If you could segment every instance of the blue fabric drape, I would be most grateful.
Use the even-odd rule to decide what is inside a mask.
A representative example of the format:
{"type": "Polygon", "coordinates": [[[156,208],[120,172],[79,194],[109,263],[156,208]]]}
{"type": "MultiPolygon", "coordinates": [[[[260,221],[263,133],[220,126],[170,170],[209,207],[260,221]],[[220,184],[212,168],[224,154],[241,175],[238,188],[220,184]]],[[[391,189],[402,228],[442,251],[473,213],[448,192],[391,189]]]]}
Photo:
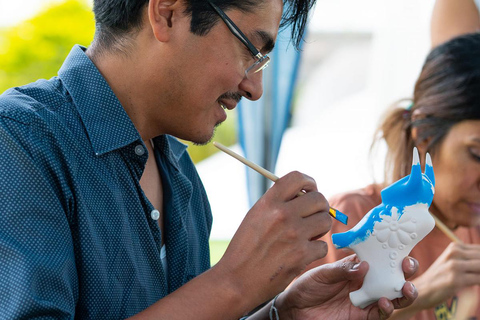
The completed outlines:
{"type": "MultiPolygon", "coordinates": [[[[274,50],[269,54],[271,58],[270,65],[263,72],[264,95],[257,101],[250,101],[245,99],[240,102],[238,110],[238,134],[240,144],[246,158],[254,162],[268,170],[274,172],[283,134],[291,117],[291,110],[293,93],[300,63],[301,51],[297,51],[291,40],[291,28],[286,28],[279,33],[274,50]]],[[[248,199],[251,206],[260,198],[271,185],[270,181],[251,169],[246,167],[248,199]]]]}

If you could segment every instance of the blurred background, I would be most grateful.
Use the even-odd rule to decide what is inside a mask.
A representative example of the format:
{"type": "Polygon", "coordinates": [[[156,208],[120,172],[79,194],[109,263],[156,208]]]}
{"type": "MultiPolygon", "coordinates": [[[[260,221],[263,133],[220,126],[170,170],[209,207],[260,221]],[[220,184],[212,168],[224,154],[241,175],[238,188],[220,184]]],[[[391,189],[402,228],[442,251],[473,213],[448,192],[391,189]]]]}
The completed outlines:
{"type": "MultiPolygon", "coordinates": [[[[327,198],[336,193],[362,187],[380,178],[383,171],[383,154],[381,148],[371,158],[369,151],[375,128],[383,112],[395,101],[411,96],[416,78],[430,47],[429,26],[434,0],[319,0],[310,20],[301,56],[296,84],[294,89],[291,117],[283,137],[274,174],[281,176],[293,170],[298,170],[311,176],[317,181],[318,188],[327,198]]],[[[89,46],[94,34],[94,23],[91,0],[1,0],[0,5],[0,93],[13,86],[23,85],[41,78],[54,77],[74,43],[89,46]]],[[[195,162],[209,196],[214,217],[211,240],[213,264],[218,261],[249,208],[247,179],[244,165],[225,154],[217,152],[210,143],[206,146],[190,146],[188,150],[195,162]]],[[[229,113],[228,121],[218,128],[215,139],[242,154],[242,149],[237,145],[238,116],[236,110],[229,113]]]]}

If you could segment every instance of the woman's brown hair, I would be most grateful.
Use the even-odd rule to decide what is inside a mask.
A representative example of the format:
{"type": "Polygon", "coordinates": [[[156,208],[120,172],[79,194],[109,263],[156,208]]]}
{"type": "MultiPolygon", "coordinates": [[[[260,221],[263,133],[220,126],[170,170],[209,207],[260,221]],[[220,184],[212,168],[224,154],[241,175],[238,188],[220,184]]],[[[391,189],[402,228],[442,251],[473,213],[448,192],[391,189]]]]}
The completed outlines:
{"type": "Polygon", "coordinates": [[[472,33],[455,38],[433,49],[427,57],[415,86],[413,98],[406,109],[401,103],[396,103],[388,110],[376,132],[373,148],[380,140],[384,139],[388,147],[385,163],[385,183],[389,184],[410,173],[413,146],[427,142],[427,151],[433,156],[452,126],[464,120],[480,120],[480,33],[472,33]],[[412,137],[412,128],[416,128],[417,132],[416,141],[412,137]]]}

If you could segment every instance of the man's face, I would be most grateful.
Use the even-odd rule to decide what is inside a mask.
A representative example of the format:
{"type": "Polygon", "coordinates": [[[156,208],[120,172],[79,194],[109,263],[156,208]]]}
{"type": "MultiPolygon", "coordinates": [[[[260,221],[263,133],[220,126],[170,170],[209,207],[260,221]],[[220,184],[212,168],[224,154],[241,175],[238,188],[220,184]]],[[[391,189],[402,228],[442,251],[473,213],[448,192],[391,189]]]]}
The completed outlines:
{"type": "MultiPolygon", "coordinates": [[[[246,77],[245,70],[254,63],[255,59],[245,45],[231,33],[226,24],[220,19],[206,36],[196,36],[189,31],[189,18],[185,20],[171,49],[174,63],[170,64],[163,70],[162,77],[169,77],[168,90],[162,90],[163,94],[160,98],[163,105],[168,102],[168,120],[164,114],[160,116],[164,119],[159,119],[166,132],[180,138],[202,144],[208,142],[212,137],[216,126],[226,120],[226,109],[233,110],[242,96],[253,101],[259,99],[263,93],[262,82],[262,71],[246,77]]],[[[250,13],[246,13],[233,9],[225,12],[236,25],[262,54],[268,53],[277,36],[283,5],[281,0],[259,1],[260,5],[250,13]]]]}

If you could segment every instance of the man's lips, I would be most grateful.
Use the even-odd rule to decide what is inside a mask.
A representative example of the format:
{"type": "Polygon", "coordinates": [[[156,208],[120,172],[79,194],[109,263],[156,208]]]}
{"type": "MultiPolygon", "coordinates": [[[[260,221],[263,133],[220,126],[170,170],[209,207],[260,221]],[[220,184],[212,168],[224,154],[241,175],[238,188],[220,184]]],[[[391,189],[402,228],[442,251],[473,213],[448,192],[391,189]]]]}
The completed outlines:
{"type": "Polygon", "coordinates": [[[229,101],[221,100],[220,99],[219,103],[221,107],[225,109],[232,110],[236,107],[237,104],[238,103],[229,101]]]}
{"type": "Polygon", "coordinates": [[[236,92],[226,92],[218,98],[218,102],[222,108],[229,110],[234,110],[238,103],[242,98],[242,96],[240,93],[236,92]]]}

